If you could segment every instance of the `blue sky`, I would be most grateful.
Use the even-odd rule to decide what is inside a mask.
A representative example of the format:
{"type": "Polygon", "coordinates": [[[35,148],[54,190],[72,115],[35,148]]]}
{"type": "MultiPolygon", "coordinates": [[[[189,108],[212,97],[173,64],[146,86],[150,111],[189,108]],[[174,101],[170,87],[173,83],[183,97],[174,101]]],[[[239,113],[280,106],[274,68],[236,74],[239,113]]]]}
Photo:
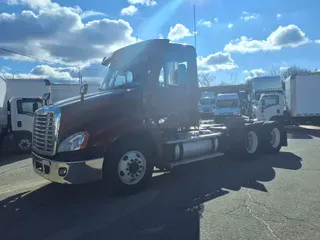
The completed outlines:
{"type": "Polygon", "coordinates": [[[319,0],[291,0],[190,0],[121,0],[115,1],[89,0],[50,1],[52,0],[0,0],[0,28],[3,32],[0,36],[0,47],[49,61],[42,61],[11,54],[0,50],[0,72],[7,77],[46,77],[52,80],[77,80],[79,67],[84,79],[95,81],[102,80],[105,70],[100,64],[102,58],[111,51],[136,41],[136,37],[142,40],[153,38],[169,38],[174,42],[194,44],[193,31],[193,4],[196,4],[197,34],[197,47],[199,70],[205,72],[210,72],[216,76],[216,83],[231,81],[231,75],[236,78],[237,83],[243,82],[249,75],[266,74],[273,68],[282,70],[294,64],[314,70],[320,68],[320,33],[316,25],[319,20],[319,14],[320,4],[319,0]]]}

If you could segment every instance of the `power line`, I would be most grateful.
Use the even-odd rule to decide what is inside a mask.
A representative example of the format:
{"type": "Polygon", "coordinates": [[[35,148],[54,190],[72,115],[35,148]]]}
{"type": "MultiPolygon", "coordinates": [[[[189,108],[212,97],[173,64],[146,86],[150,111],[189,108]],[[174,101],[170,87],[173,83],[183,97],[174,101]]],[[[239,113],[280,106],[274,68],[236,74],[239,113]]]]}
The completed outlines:
{"type": "Polygon", "coordinates": [[[72,67],[76,67],[77,66],[72,66],[65,64],[63,64],[59,63],[44,59],[40,58],[25,54],[21,53],[11,50],[3,48],[0,47],[0,50],[14,54],[21,56],[22,56],[34,59],[40,61],[47,62],[52,64],[56,64],[57,66],[57,64],[64,65],[72,67]]]}
{"type": "MultiPolygon", "coordinates": [[[[17,55],[21,56],[26,57],[40,61],[45,62],[56,65],[64,65],[70,67],[77,68],[80,74],[80,66],[71,65],[65,64],[60,63],[51,61],[49,60],[37,57],[22,53],[12,50],[11,50],[4,48],[0,47],[0,50],[17,55]]],[[[81,69],[83,71],[103,71],[102,69],[90,68],[85,68],[85,67],[81,69]]],[[[80,80],[80,76],[79,74],[79,78],[80,80]]]]}

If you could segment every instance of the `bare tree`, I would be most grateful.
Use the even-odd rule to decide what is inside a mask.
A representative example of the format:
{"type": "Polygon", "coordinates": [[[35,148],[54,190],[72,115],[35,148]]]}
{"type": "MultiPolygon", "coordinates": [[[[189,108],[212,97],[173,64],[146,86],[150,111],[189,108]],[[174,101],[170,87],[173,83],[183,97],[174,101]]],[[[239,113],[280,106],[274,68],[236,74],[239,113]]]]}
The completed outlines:
{"type": "Polygon", "coordinates": [[[284,80],[293,75],[295,75],[300,73],[304,74],[302,73],[311,73],[312,71],[308,69],[299,67],[299,66],[294,65],[290,67],[283,71],[281,71],[281,76],[282,80],[284,80]]]}
{"type": "Polygon", "coordinates": [[[279,76],[281,72],[280,69],[281,68],[276,68],[273,64],[272,67],[270,71],[269,72],[270,76],[279,76]]]}
{"type": "Polygon", "coordinates": [[[229,74],[230,78],[230,82],[232,85],[236,85],[238,83],[239,79],[239,74],[237,73],[231,73],[229,74]]]}
{"type": "Polygon", "coordinates": [[[213,86],[216,79],[216,77],[210,73],[199,73],[198,77],[199,85],[202,87],[209,87],[213,86]]]}

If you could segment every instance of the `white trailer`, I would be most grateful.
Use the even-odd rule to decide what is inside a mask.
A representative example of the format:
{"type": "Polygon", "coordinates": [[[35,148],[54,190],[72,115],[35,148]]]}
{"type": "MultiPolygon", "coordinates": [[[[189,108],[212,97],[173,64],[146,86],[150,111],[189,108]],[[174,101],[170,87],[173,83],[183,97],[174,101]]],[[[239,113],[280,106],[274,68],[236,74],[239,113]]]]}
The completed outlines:
{"type": "Polygon", "coordinates": [[[290,117],[295,119],[301,124],[309,123],[314,124],[320,123],[320,72],[316,72],[311,74],[301,74],[292,76],[285,80],[285,97],[287,105],[287,112],[290,117]]]}
{"type": "MultiPolygon", "coordinates": [[[[31,147],[33,116],[34,111],[43,106],[44,104],[41,97],[44,93],[50,93],[50,98],[47,104],[50,104],[79,95],[81,84],[52,84],[49,80],[43,79],[8,79],[0,78],[0,150],[5,139],[8,139],[11,144],[13,143],[20,152],[26,152],[30,151],[31,147]]],[[[90,84],[88,87],[88,92],[90,93],[98,91],[100,85],[90,84]]]]}
{"type": "MultiPolygon", "coordinates": [[[[51,84],[49,92],[51,94],[49,103],[54,103],[65,99],[79,95],[79,92],[81,84],[51,84]]],[[[99,84],[89,84],[88,87],[88,93],[91,93],[96,92],[99,90],[100,86],[99,84]]]]}

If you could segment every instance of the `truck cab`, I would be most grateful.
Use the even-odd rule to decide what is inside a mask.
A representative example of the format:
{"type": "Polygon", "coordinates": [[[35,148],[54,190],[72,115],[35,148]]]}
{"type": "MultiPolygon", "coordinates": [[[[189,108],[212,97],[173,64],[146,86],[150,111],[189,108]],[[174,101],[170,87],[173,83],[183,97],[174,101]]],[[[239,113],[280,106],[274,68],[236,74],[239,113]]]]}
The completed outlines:
{"type": "Polygon", "coordinates": [[[274,93],[262,94],[259,101],[254,110],[254,112],[255,116],[258,121],[281,120],[283,118],[285,109],[286,107],[285,99],[283,94],[274,92],[276,93],[274,93]]]}
{"type": "Polygon", "coordinates": [[[200,98],[199,103],[199,111],[201,115],[201,117],[207,117],[214,116],[213,111],[214,113],[215,104],[215,100],[214,96],[204,96],[200,98]]]}
{"type": "MultiPolygon", "coordinates": [[[[95,181],[103,181],[115,192],[121,194],[129,194],[137,192],[146,187],[150,181],[155,167],[163,171],[167,171],[176,166],[215,158],[221,156],[227,151],[234,151],[237,156],[254,157],[259,149],[259,144],[263,144],[266,152],[278,152],[282,146],[287,144],[285,130],[278,124],[246,124],[242,118],[232,119],[223,126],[200,125],[200,117],[198,105],[200,94],[197,71],[197,55],[194,46],[171,43],[166,39],[154,39],[133,44],[117,50],[109,56],[103,59],[102,63],[108,70],[99,92],[87,94],[87,85],[83,85],[78,96],[55,103],[49,106],[43,106],[35,112],[34,118],[32,152],[32,163],[35,173],[50,181],[62,184],[80,184],[95,181]],[[276,132],[271,139],[271,131],[276,132]]],[[[231,95],[229,99],[220,99],[220,106],[234,109],[231,114],[239,113],[239,99],[231,95]]]]}
{"type": "Polygon", "coordinates": [[[223,94],[218,94],[216,98],[216,102],[214,112],[215,116],[215,120],[217,123],[226,118],[227,117],[237,117],[241,115],[240,110],[240,101],[237,93],[225,93],[223,94]]]}

